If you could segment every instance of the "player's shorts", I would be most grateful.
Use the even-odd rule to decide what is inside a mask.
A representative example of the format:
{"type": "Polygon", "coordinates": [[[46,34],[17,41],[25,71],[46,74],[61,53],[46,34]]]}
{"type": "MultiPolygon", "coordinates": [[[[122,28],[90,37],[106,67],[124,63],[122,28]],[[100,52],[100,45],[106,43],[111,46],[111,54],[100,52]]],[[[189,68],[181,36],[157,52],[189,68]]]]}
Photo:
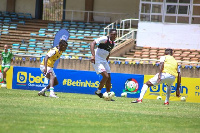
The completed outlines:
{"type": "Polygon", "coordinates": [[[1,66],[1,71],[3,74],[3,70],[6,68],[10,69],[10,66],[1,66]]]}
{"type": "MultiPolygon", "coordinates": [[[[55,73],[53,69],[54,68],[48,67],[47,68],[47,72],[45,76],[49,73],[52,73],[53,76],[56,77],[55,73]]],[[[43,73],[44,72],[45,66],[44,65],[40,65],[40,69],[43,73]]]]}
{"type": "Polygon", "coordinates": [[[105,71],[108,73],[111,73],[110,67],[108,63],[109,62],[99,62],[94,64],[93,62],[92,64],[97,74],[99,74],[105,71]]]}
{"type": "Polygon", "coordinates": [[[167,73],[161,73],[161,80],[158,84],[157,81],[159,73],[157,73],[154,77],[149,80],[153,85],[158,85],[164,83],[165,83],[169,86],[171,86],[175,80],[175,76],[172,75],[167,73]]]}

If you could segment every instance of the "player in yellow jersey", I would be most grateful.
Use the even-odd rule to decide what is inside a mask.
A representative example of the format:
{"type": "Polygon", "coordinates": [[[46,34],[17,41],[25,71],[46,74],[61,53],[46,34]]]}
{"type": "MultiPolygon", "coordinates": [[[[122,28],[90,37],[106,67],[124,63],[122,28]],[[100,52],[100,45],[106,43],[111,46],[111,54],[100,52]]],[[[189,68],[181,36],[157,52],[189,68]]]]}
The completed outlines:
{"type": "Polygon", "coordinates": [[[59,43],[59,45],[51,49],[50,50],[45,57],[42,62],[40,66],[40,70],[42,71],[46,78],[48,78],[50,80],[49,85],[42,89],[38,94],[40,97],[40,95],[45,96],[46,96],[45,91],[48,91],[46,90],[50,89],[50,93],[49,97],[59,98],[55,95],[54,90],[54,85],[55,87],[58,83],[58,82],[57,78],[53,69],[55,61],[60,58],[61,54],[62,56],[63,51],[65,51],[68,45],[68,44],[65,40],[61,40],[59,43]]]}
{"type": "Polygon", "coordinates": [[[152,86],[157,85],[164,83],[166,83],[167,84],[166,97],[164,104],[165,105],[169,105],[169,99],[171,91],[171,87],[177,76],[177,81],[176,96],[180,97],[180,91],[179,91],[181,80],[180,67],[179,69],[178,64],[174,57],[172,56],[173,52],[173,50],[171,49],[166,49],[165,52],[165,56],[162,56],[160,59],[160,72],[158,73],[152,78],[143,85],[140,95],[140,97],[134,101],[131,102],[134,103],[141,103],[144,96],[148,88],[152,86]]]}

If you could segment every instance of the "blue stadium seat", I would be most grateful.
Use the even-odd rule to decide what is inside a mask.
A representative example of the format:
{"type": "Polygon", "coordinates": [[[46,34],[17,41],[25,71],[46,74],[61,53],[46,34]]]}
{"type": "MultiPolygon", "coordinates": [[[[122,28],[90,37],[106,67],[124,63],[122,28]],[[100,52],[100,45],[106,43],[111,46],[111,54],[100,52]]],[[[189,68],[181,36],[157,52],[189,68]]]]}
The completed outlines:
{"type": "Polygon", "coordinates": [[[75,36],[71,36],[68,38],[74,39],[77,37],[75,36]]]}
{"type": "Polygon", "coordinates": [[[41,36],[45,36],[45,34],[43,33],[41,33],[37,35],[41,36]]]}
{"type": "Polygon", "coordinates": [[[20,46],[20,44],[11,44],[14,46],[20,46]]]}
{"type": "Polygon", "coordinates": [[[71,50],[70,49],[66,49],[65,53],[66,52],[71,52],[71,50]]]}
{"type": "Polygon", "coordinates": [[[30,33],[30,36],[36,36],[38,34],[34,33],[30,33]]]}
{"type": "Polygon", "coordinates": [[[81,45],[82,48],[88,48],[90,46],[88,45],[81,45]]]}
{"type": "Polygon", "coordinates": [[[18,49],[22,50],[26,50],[28,48],[26,47],[21,47],[18,49]]]}
{"type": "Polygon", "coordinates": [[[35,45],[36,42],[29,42],[29,45],[35,45]]]}
{"type": "Polygon", "coordinates": [[[45,33],[45,30],[39,30],[39,33],[45,33]]]}
{"type": "Polygon", "coordinates": [[[45,53],[42,51],[36,51],[36,53],[45,53]]]}
{"type": "Polygon", "coordinates": [[[37,40],[35,39],[29,39],[29,41],[34,42],[37,40]]]}
{"type": "Polygon", "coordinates": [[[81,51],[77,50],[74,50],[71,52],[75,53],[79,53],[81,51]]]}
{"type": "Polygon", "coordinates": [[[28,46],[30,47],[36,47],[36,45],[32,44],[30,45],[28,46]]]}
{"type": "Polygon", "coordinates": [[[26,47],[29,45],[27,44],[21,44],[21,46],[26,47]]]}
{"type": "Polygon", "coordinates": [[[81,44],[87,44],[87,42],[81,42],[81,44]]]}
{"type": "Polygon", "coordinates": [[[12,49],[19,49],[19,46],[12,46],[12,49]]]}
{"type": "Polygon", "coordinates": [[[84,36],[79,36],[76,38],[80,39],[84,39],[84,36]]]}
{"type": "Polygon", "coordinates": [[[53,47],[50,45],[46,45],[45,48],[50,49],[53,47]]]}
{"type": "Polygon", "coordinates": [[[86,31],[80,30],[76,33],[80,33],[82,34],[86,31]]]}
{"type": "Polygon", "coordinates": [[[30,50],[34,50],[34,47],[29,47],[26,49],[30,50]]]}

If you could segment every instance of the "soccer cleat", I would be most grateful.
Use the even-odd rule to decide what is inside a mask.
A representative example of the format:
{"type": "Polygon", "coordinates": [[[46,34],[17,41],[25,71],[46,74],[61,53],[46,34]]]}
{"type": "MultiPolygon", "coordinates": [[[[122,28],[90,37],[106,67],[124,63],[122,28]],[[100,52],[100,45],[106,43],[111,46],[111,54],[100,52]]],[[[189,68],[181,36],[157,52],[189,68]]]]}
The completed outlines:
{"type": "Polygon", "coordinates": [[[103,96],[103,94],[101,93],[97,93],[97,91],[95,91],[95,94],[99,96],[101,99],[103,96]]]}
{"type": "Polygon", "coordinates": [[[41,95],[47,97],[47,96],[44,91],[41,91],[37,94],[40,96],[41,95]]]}
{"type": "Polygon", "coordinates": [[[132,103],[142,103],[142,98],[141,100],[137,99],[131,102],[132,103]]]}
{"type": "Polygon", "coordinates": [[[169,102],[165,102],[164,105],[169,105],[169,102]]]}
{"type": "Polygon", "coordinates": [[[58,98],[60,98],[54,94],[50,94],[49,97],[58,98]]]}

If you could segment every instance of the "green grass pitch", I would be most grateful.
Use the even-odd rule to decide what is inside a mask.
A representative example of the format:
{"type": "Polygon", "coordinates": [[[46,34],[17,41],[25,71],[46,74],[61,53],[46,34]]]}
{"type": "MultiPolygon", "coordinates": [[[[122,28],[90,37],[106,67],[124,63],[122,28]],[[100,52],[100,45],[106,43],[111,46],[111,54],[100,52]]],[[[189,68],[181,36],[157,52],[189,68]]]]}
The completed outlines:
{"type": "Polygon", "coordinates": [[[18,90],[10,90],[0,88],[0,133],[72,133],[142,133],[159,133],[157,132],[166,133],[200,133],[200,104],[198,103],[177,102],[171,101],[169,106],[163,106],[164,101],[158,100],[152,100],[144,99],[142,104],[137,104],[129,103],[134,99],[115,97],[115,101],[105,101],[99,98],[95,95],[78,94],[68,93],[56,93],[60,98],[56,99],[37,95],[38,91],[18,90]]]}

